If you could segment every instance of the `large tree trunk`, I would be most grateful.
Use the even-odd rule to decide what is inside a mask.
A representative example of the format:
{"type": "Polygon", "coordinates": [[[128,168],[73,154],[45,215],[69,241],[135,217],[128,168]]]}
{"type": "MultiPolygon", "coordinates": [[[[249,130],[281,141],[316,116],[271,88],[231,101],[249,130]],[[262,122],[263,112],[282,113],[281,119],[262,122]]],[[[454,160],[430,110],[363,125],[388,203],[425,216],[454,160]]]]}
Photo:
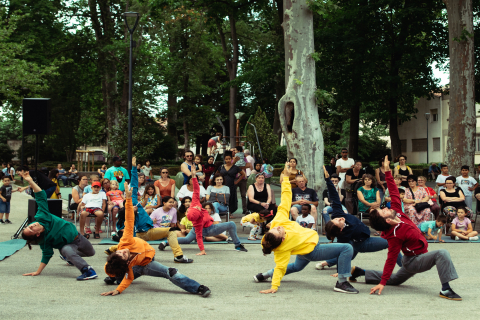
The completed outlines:
{"type": "MultiPolygon", "coordinates": [[[[278,24],[275,28],[275,32],[278,37],[280,41],[278,53],[278,58],[281,63],[281,61],[285,62],[284,43],[284,36],[282,27],[284,10],[283,0],[275,0],[278,18],[278,24]]],[[[277,107],[281,98],[285,93],[285,89],[287,85],[285,82],[285,76],[278,75],[275,77],[276,87],[276,103],[277,107]]],[[[277,141],[280,145],[282,136],[282,131],[279,117],[278,108],[275,108],[274,120],[273,125],[273,131],[278,137],[277,141]]]]}
{"type": "Polygon", "coordinates": [[[323,176],[323,156],[324,150],[323,137],[320,127],[318,111],[315,96],[316,85],[315,72],[315,64],[311,54],[314,50],[313,15],[307,5],[307,0],[290,1],[286,0],[284,4],[284,19],[283,26],[285,38],[285,59],[286,63],[285,76],[288,81],[286,88],[286,93],[279,102],[278,108],[282,129],[286,139],[289,157],[293,156],[298,159],[298,167],[305,172],[308,179],[308,185],[319,193],[324,183],[323,176]],[[301,84],[296,82],[300,80],[301,84]]]}
{"type": "Polygon", "coordinates": [[[458,176],[462,165],[468,165],[472,171],[474,167],[476,127],[475,106],[474,55],[473,22],[473,17],[472,0],[444,0],[447,8],[449,31],[450,78],[449,116],[448,137],[445,162],[449,165],[450,175],[458,176]]]}

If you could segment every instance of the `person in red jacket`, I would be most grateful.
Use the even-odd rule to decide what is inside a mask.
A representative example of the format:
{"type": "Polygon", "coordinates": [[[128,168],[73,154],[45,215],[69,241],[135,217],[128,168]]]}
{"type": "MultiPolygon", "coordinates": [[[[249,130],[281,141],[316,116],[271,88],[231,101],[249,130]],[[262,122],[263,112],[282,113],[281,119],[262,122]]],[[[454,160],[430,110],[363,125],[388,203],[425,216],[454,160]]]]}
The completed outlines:
{"type": "Polygon", "coordinates": [[[203,297],[209,296],[211,292],[209,288],[178,272],[177,268],[170,268],[163,265],[155,260],[155,249],[142,239],[133,236],[135,220],[132,198],[132,192],[133,188],[129,189],[127,181],[125,183],[125,193],[126,197],[125,210],[125,224],[124,233],[119,243],[117,250],[109,255],[105,267],[105,272],[111,277],[121,278],[124,277],[120,284],[115,290],[102,293],[102,296],[112,295],[113,296],[121,293],[131,284],[135,277],[143,275],[166,278],[179,287],[188,292],[201,295],[203,297]]]}
{"type": "Polygon", "coordinates": [[[370,270],[366,270],[356,267],[352,268],[352,278],[356,278],[360,276],[365,276],[366,283],[371,284],[378,284],[370,290],[370,294],[376,293],[381,294],[385,285],[400,285],[416,274],[430,270],[434,266],[436,266],[442,284],[442,288],[440,292],[440,297],[452,300],[462,300],[462,298],[451,289],[449,282],[458,278],[456,271],[451,259],[448,251],[444,249],[428,252],[428,243],[418,227],[402,211],[398,188],[396,186],[390,170],[388,158],[386,155],[384,163],[387,185],[391,195],[391,209],[385,208],[372,210],[369,218],[371,226],[376,230],[382,232],[380,236],[388,241],[388,255],[383,272],[370,270]],[[400,249],[403,253],[402,266],[396,274],[392,274],[400,249]]]}
{"type": "MultiPolygon", "coordinates": [[[[178,244],[187,244],[192,242],[196,238],[198,246],[201,252],[196,255],[206,255],[203,242],[203,237],[212,236],[217,235],[227,230],[235,246],[235,250],[245,252],[249,251],[241,244],[237,234],[235,222],[230,222],[215,224],[213,224],[213,219],[209,214],[207,210],[203,208],[200,202],[200,188],[196,176],[195,166],[192,166],[191,171],[194,178],[192,179],[194,191],[191,204],[187,212],[187,217],[192,223],[194,228],[186,237],[178,238],[178,244]]],[[[160,246],[159,249],[163,250],[160,246]]]]}

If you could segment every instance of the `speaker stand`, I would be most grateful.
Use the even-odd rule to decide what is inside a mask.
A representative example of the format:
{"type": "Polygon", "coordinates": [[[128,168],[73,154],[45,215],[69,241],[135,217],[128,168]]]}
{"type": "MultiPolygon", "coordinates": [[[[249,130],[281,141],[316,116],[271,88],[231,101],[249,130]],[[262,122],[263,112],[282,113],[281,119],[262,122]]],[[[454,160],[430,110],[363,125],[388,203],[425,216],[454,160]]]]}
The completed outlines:
{"type": "Polygon", "coordinates": [[[28,220],[29,222],[28,216],[23,223],[22,223],[20,227],[16,232],[11,238],[12,239],[17,239],[20,235],[25,227],[28,225],[28,220]]]}

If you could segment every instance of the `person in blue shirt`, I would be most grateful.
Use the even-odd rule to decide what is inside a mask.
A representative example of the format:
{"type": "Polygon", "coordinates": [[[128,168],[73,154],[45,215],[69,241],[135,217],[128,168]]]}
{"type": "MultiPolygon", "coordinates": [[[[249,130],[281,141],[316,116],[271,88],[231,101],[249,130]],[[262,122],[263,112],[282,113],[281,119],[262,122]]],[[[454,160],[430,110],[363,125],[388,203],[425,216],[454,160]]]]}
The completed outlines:
{"type": "Polygon", "coordinates": [[[104,178],[110,180],[110,181],[116,179],[119,184],[119,188],[122,192],[126,191],[124,189],[124,183],[125,181],[129,182],[130,178],[129,174],[127,170],[121,166],[122,164],[122,160],[120,157],[116,156],[114,157],[113,158],[113,166],[108,169],[105,174],[104,178]]]}
{"type": "Polygon", "coordinates": [[[447,219],[445,215],[439,215],[435,221],[425,221],[418,225],[419,229],[420,229],[427,240],[437,240],[440,242],[446,242],[443,240],[441,240],[442,233],[442,229],[441,228],[447,223],[447,219]],[[437,231],[438,231],[438,235],[432,235],[437,231]]]}
{"type": "Polygon", "coordinates": [[[432,165],[430,165],[428,170],[428,174],[431,175],[433,180],[436,180],[438,175],[442,172],[441,171],[439,167],[436,163],[432,163],[432,165]]]}

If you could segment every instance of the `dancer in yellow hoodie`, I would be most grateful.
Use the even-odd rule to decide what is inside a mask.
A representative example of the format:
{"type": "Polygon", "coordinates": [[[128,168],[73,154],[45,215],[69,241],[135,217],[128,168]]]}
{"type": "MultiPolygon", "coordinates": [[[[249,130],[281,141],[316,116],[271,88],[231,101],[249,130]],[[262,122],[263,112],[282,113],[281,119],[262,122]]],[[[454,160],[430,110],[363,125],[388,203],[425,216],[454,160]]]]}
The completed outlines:
{"type": "MultiPolygon", "coordinates": [[[[284,177],[281,187],[281,203],[277,211],[276,217],[272,220],[270,231],[265,234],[262,240],[262,249],[264,254],[270,254],[273,250],[276,267],[264,273],[260,273],[254,276],[254,282],[260,282],[265,281],[272,276],[272,280],[271,289],[260,291],[262,293],[276,293],[281,281],[284,275],[303,270],[310,261],[321,261],[336,258],[338,259],[338,280],[334,288],[334,291],[345,293],[355,294],[359,292],[346,280],[350,275],[353,247],[349,244],[345,244],[335,243],[320,245],[319,241],[319,237],[316,231],[304,228],[294,221],[289,221],[289,215],[292,199],[291,185],[288,177],[284,177]],[[291,255],[297,255],[296,259],[294,263],[289,263],[291,255]]],[[[329,179],[328,174],[324,167],[325,176],[329,187],[333,185],[329,179]]],[[[343,212],[341,206],[333,206],[334,211],[339,210],[343,212]]],[[[336,191],[333,196],[338,198],[336,191]]],[[[289,165],[287,161],[285,168],[289,165]]]]}

